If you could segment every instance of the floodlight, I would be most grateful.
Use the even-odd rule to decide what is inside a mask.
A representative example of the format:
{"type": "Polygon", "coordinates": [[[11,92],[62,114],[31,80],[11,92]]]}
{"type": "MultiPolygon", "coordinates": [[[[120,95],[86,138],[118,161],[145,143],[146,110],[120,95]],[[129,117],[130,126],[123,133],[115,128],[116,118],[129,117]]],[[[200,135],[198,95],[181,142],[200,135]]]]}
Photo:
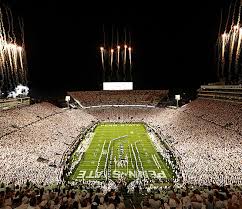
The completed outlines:
{"type": "Polygon", "coordinates": [[[180,95],[175,95],[175,99],[178,100],[182,99],[181,98],[180,95]]]}
{"type": "Polygon", "coordinates": [[[66,102],[69,102],[70,100],[70,96],[66,96],[65,99],[66,102]]]}

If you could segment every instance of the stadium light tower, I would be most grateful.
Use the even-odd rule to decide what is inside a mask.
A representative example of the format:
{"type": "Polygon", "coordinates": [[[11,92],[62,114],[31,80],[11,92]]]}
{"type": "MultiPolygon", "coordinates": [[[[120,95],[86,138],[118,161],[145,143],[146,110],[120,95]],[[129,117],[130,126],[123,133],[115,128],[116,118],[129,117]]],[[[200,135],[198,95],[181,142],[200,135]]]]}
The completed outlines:
{"type": "Polygon", "coordinates": [[[177,109],[178,107],[178,102],[181,98],[180,95],[175,95],[175,98],[177,102],[177,109]]]}
{"type": "Polygon", "coordinates": [[[66,103],[67,101],[68,109],[70,106],[69,107],[70,96],[66,96],[65,99],[66,103]]]}

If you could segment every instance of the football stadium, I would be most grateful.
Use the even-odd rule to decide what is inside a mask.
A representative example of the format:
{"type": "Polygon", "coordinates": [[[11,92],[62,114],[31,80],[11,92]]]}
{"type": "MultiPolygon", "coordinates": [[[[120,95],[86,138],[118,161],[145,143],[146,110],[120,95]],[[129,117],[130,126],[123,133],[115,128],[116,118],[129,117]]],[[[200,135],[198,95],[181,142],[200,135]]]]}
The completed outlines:
{"type": "MultiPolygon", "coordinates": [[[[240,17],[241,2],[230,3],[230,8],[235,7],[231,25],[217,36],[216,51],[217,58],[216,69],[217,77],[212,82],[200,83],[195,92],[195,97],[186,97],[185,93],[177,91],[172,93],[169,88],[151,89],[137,89],[135,71],[139,70],[135,64],[139,61],[135,54],[135,45],[131,40],[128,29],[133,27],[125,28],[122,36],[118,29],[112,26],[110,35],[108,29],[103,26],[102,37],[96,53],[101,88],[82,89],[82,84],[75,89],[68,89],[58,100],[51,97],[37,97],[33,96],[28,74],[33,74],[28,64],[28,48],[24,39],[24,24],[21,18],[17,20],[10,7],[4,5],[0,11],[0,146],[0,208],[47,209],[77,209],[86,208],[133,209],[137,208],[148,209],[200,209],[205,208],[238,209],[242,208],[242,86],[241,48],[242,32],[240,17]]],[[[230,17],[226,23],[230,25],[230,17]]]]}

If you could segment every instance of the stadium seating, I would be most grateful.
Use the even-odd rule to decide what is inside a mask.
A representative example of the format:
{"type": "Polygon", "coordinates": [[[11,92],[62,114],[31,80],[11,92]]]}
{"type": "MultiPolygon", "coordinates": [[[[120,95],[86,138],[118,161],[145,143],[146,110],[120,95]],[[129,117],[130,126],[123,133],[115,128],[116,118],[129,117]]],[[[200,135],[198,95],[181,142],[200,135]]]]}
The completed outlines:
{"type": "Polygon", "coordinates": [[[131,91],[88,91],[68,92],[68,93],[71,97],[80,102],[81,105],[85,106],[106,105],[152,105],[154,106],[158,104],[161,99],[162,98],[167,96],[168,90],[135,90],[131,91]]]}
{"type": "MultiPolygon", "coordinates": [[[[142,121],[154,128],[175,151],[181,162],[181,169],[184,183],[183,188],[188,184],[186,192],[176,187],[172,188],[158,188],[154,186],[146,189],[149,195],[142,199],[142,207],[156,208],[154,201],[161,205],[162,201],[171,206],[173,200],[177,198],[181,202],[182,198],[188,200],[187,204],[193,204],[194,195],[203,199],[198,203],[205,206],[209,204],[210,196],[214,197],[214,204],[228,204],[241,205],[241,196],[235,191],[240,191],[239,185],[242,185],[241,168],[242,151],[241,144],[242,128],[241,111],[241,104],[200,98],[178,109],[162,108],[128,107],[95,107],[87,109],[62,109],[45,102],[24,107],[0,112],[1,121],[0,126],[0,146],[1,150],[0,157],[0,180],[6,184],[13,182],[20,185],[25,184],[28,179],[37,185],[59,183],[63,168],[62,157],[79,134],[94,121],[127,122],[142,121]]],[[[7,206],[7,204],[17,205],[21,204],[28,204],[31,198],[27,197],[27,201],[21,200],[17,203],[13,201],[8,201],[5,195],[1,200],[0,204],[7,206]]],[[[70,197],[66,193],[59,197],[60,205],[65,204],[65,199],[70,197]]],[[[84,189],[96,188],[95,183],[83,183],[84,189]]],[[[51,194],[46,185],[44,194],[49,198],[47,202],[51,201],[51,194]]],[[[108,189],[104,186],[100,188],[104,198],[108,189]]],[[[101,204],[114,204],[108,200],[112,195],[101,204]]],[[[89,204],[93,204],[95,196],[91,195],[92,199],[88,200],[89,204]]],[[[2,190],[7,196],[7,190],[4,186],[2,190]]],[[[67,204],[71,205],[75,202],[70,200],[67,204]]],[[[75,197],[81,197],[75,191],[75,197]]],[[[83,194],[83,200],[88,198],[83,194]]],[[[82,204],[79,198],[77,204],[82,204]]],[[[23,192],[27,188],[21,187],[23,192]]],[[[31,191],[34,189],[29,185],[31,191]]],[[[178,201],[174,204],[179,205],[178,201]]]]}

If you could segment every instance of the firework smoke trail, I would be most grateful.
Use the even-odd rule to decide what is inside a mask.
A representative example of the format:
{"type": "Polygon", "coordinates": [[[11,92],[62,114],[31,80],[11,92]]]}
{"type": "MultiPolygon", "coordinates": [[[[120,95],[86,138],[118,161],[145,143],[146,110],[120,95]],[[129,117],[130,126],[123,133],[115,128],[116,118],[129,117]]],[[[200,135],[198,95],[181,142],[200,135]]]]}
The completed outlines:
{"type": "Polygon", "coordinates": [[[229,82],[231,79],[231,73],[232,61],[234,49],[235,39],[236,39],[236,35],[238,35],[238,31],[239,31],[238,25],[234,25],[235,13],[236,6],[237,4],[237,0],[236,1],[234,5],[234,9],[233,11],[232,22],[231,26],[230,35],[232,32],[232,41],[230,42],[229,57],[229,61],[228,76],[229,82]]]}
{"type": "Polygon", "coordinates": [[[11,47],[13,59],[14,61],[13,60],[14,66],[14,70],[15,70],[14,74],[15,80],[16,81],[15,85],[19,84],[18,73],[18,64],[17,60],[18,56],[18,51],[16,45],[13,45],[12,43],[11,47]]]}
{"type": "Polygon", "coordinates": [[[126,65],[126,53],[127,45],[125,43],[124,48],[124,65],[126,65]]]}
{"type": "Polygon", "coordinates": [[[112,48],[111,51],[111,57],[110,61],[111,67],[111,72],[112,74],[112,70],[113,60],[113,54],[114,50],[112,48]]]}
{"type": "Polygon", "coordinates": [[[240,1],[239,10],[237,24],[238,30],[239,28],[240,24],[240,20],[241,16],[240,18],[241,12],[241,8],[242,0],[240,1]]]}
{"type": "Polygon", "coordinates": [[[16,86],[15,78],[17,77],[15,75],[17,70],[16,69],[14,57],[13,52],[14,51],[12,46],[12,42],[13,44],[15,40],[12,37],[13,32],[11,31],[13,30],[12,27],[13,26],[11,12],[9,15],[9,9],[7,8],[5,8],[7,23],[8,27],[7,36],[7,42],[11,44],[7,44],[7,52],[10,65],[10,69],[9,70],[11,75],[12,83],[13,86],[16,86]]]}
{"type": "Polygon", "coordinates": [[[2,89],[4,78],[4,67],[3,69],[4,65],[4,57],[2,53],[2,42],[0,39],[0,74],[1,78],[0,83],[0,91],[2,89]]]}
{"type": "Polygon", "coordinates": [[[22,18],[20,18],[18,19],[19,23],[20,33],[22,42],[22,46],[20,47],[18,47],[19,54],[19,58],[21,74],[22,77],[21,78],[23,84],[26,85],[27,83],[27,66],[28,65],[24,66],[24,63],[27,63],[26,53],[25,49],[24,32],[24,23],[22,18]]]}
{"type": "Polygon", "coordinates": [[[218,44],[220,36],[221,31],[222,19],[223,14],[223,10],[221,8],[220,18],[220,22],[218,34],[218,38],[216,44],[218,44]]]}
{"type": "Polygon", "coordinates": [[[103,24],[103,47],[100,47],[101,51],[102,66],[103,70],[102,74],[103,78],[103,83],[105,80],[105,70],[106,72],[105,67],[104,57],[105,53],[104,55],[105,50],[104,52],[105,48],[105,29],[103,24]]]}
{"type": "Polygon", "coordinates": [[[231,45],[230,43],[229,58],[229,67],[228,72],[229,78],[228,76],[230,82],[231,78],[231,68],[233,55],[234,49],[234,47],[236,36],[238,33],[238,29],[237,25],[233,27],[232,38],[231,45]]]}
{"type": "Polygon", "coordinates": [[[101,57],[102,64],[103,74],[102,72],[103,76],[103,81],[105,81],[105,73],[104,60],[104,47],[100,47],[101,57]]]}
{"type": "Polygon", "coordinates": [[[17,47],[19,53],[17,54],[19,54],[19,58],[20,64],[21,69],[23,69],[23,64],[22,55],[23,57],[22,52],[22,47],[17,47]]]}
{"type": "Polygon", "coordinates": [[[2,80],[3,78],[2,82],[2,86],[4,84],[4,80],[7,79],[8,79],[7,71],[5,65],[5,59],[4,48],[4,44],[6,40],[6,36],[3,22],[3,16],[1,6],[0,8],[0,34],[1,50],[1,68],[2,80]]]}
{"type": "Polygon", "coordinates": [[[123,66],[124,78],[125,80],[126,74],[126,52],[127,46],[125,43],[124,48],[124,57],[123,66]]]}
{"type": "Polygon", "coordinates": [[[229,21],[230,14],[232,5],[232,3],[231,1],[229,8],[228,15],[225,27],[225,31],[224,32],[226,33],[229,21]]]}
{"type": "Polygon", "coordinates": [[[236,72],[234,73],[238,73],[238,64],[241,50],[241,46],[242,36],[242,28],[240,28],[239,31],[238,46],[237,44],[236,57],[235,68],[236,72]]]}
{"type": "MultiPolygon", "coordinates": [[[[132,56],[131,43],[131,39],[130,37],[129,39],[129,44],[126,40],[126,28],[124,31],[124,38],[122,38],[122,44],[120,44],[119,33],[119,31],[116,27],[115,29],[112,25],[112,36],[108,37],[108,41],[109,39],[111,43],[109,46],[109,43],[105,49],[105,42],[104,40],[103,46],[100,47],[101,58],[103,71],[105,71],[108,65],[108,73],[104,78],[108,80],[119,80],[120,75],[121,76],[123,81],[126,81],[131,73],[132,65],[132,56]],[[115,31],[116,29],[115,34],[117,33],[116,37],[114,37],[114,29],[115,31]],[[127,65],[129,65],[129,69],[126,69],[127,65]]],[[[130,77],[132,80],[132,75],[130,77]]],[[[104,34],[104,39],[105,39],[105,35],[104,34]]]]}
{"type": "Polygon", "coordinates": [[[116,79],[119,80],[119,68],[120,56],[120,52],[119,39],[118,28],[117,30],[117,68],[116,75],[116,79]]]}
{"type": "Polygon", "coordinates": [[[118,44],[117,49],[117,64],[119,70],[120,55],[120,46],[118,44]]]}
{"type": "Polygon", "coordinates": [[[217,62],[217,77],[220,78],[220,60],[221,56],[220,53],[221,47],[220,49],[221,40],[220,36],[222,21],[222,11],[221,9],[220,22],[218,36],[216,43],[218,57],[217,62]]]}
{"type": "Polygon", "coordinates": [[[129,54],[130,67],[132,65],[131,54],[131,47],[128,48],[129,54]]]}
{"type": "Polygon", "coordinates": [[[126,79],[126,51],[127,47],[126,42],[126,29],[125,27],[124,34],[124,51],[123,64],[123,68],[124,78],[124,82],[126,79]]]}
{"type": "Polygon", "coordinates": [[[132,82],[132,66],[131,53],[131,47],[128,48],[129,55],[130,69],[130,78],[132,82]]]}
{"type": "Polygon", "coordinates": [[[9,61],[11,67],[9,71],[11,72],[12,85],[13,87],[17,86],[17,80],[16,82],[17,78],[16,80],[17,74],[16,76],[15,62],[15,58],[14,56],[15,52],[14,48],[15,48],[13,44],[7,44],[7,49],[9,61]]]}
{"type": "Polygon", "coordinates": [[[234,24],[235,14],[236,7],[238,0],[236,0],[234,6],[233,12],[232,21],[231,28],[234,24]]]}
{"type": "Polygon", "coordinates": [[[21,78],[21,84],[22,82],[25,86],[27,83],[27,66],[26,69],[23,68],[25,68],[24,63],[27,63],[26,54],[23,52],[27,52],[25,51],[24,34],[24,26],[23,19],[20,19],[19,17],[18,21],[21,34],[22,46],[17,47],[18,51],[20,67],[19,70],[21,78]]]}
{"type": "Polygon", "coordinates": [[[104,71],[104,48],[102,47],[100,47],[101,55],[102,65],[104,71]]]}
{"type": "MultiPolygon", "coordinates": [[[[9,46],[11,53],[12,57],[11,58],[13,61],[13,73],[15,78],[17,79],[18,75],[17,77],[18,72],[17,69],[18,71],[17,67],[18,69],[17,62],[17,53],[18,53],[16,49],[16,37],[14,33],[13,18],[11,10],[7,7],[6,10],[6,14],[8,22],[9,27],[7,28],[9,28],[8,32],[9,42],[10,42],[9,46]]],[[[14,84],[16,85],[18,82],[18,81],[14,84]]]]}
{"type": "Polygon", "coordinates": [[[114,53],[113,46],[113,26],[112,24],[112,29],[111,44],[111,48],[110,53],[111,51],[110,58],[110,63],[111,77],[111,81],[112,79],[113,75],[112,77],[113,71],[113,51],[114,53]]]}
{"type": "Polygon", "coordinates": [[[129,62],[130,66],[129,64],[130,68],[129,70],[130,74],[130,79],[132,82],[132,66],[131,53],[131,35],[129,31],[129,45],[130,45],[128,49],[129,55],[129,60],[130,64],[129,62]]]}
{"type": "Polygon", "coordinates": [[[117,69],[116,73],[117,75],[116,76],[118,81],[119,79],[119,69],[120,55],[120,47],[118,44],[117,49],[117,69]]]}
{"type": "Polygon", "coordinates": [[[105,49],[105,29],[103,24],[103,46],[105,49]]]}
{"type": "Polygon", "coordinates": [[[126,42],[126,28],[125,30],[125,34],[124,47],[124,66],[126,63],[126,51],[127,47],[126,42]]]}
{"type": "Polygon", "coordinates": [[[16,37],[14,31],[13,16],[11,11],[10,8],[7,7],[6,9],[6,13],[8,21],[9,27],[9,33],[8,31],[9,37],[11,39],[10,43],[11,42],[15,44],[16,44],[16,37]]]}
{"type": "Polygon", "coordinates": [[[224,73],[225,59],[225,49],[227,42],[228,36],[225,32],[222,36],[222,75],[224,78],[224,73]]]}
{"type": "MultiPolygon", "coordinates": [[[[220,79],[221,78],[220,67],[221,61],[220,63],[221,59],[221,48],[220,43],[217,45],[217,49],[216,47],[217,51],[215,52],[218,56],[217,63],[217,78],[220,79]]],[[[220,40],[218,41],[220,42],[220,40]]]]}
{"type": "Polygon", "coordinates": [[[117,49],[117,64],[119,70],[120,55],[120,46],[118,44],[117,49]]]}
{"type": "Polygon", "coordinates": [[[5,29],[4,25],[4,21],[2,9],[0,7],[0,72],[2,76],[2,80],[0,88],[4,86],[8,89],[11,89],[15,87],[20,83],[25,84],[27,79],[24,63],[26,60],[22,59],[25,57],[24,50],[24,41],[23,24],[24,23],[20,24],[20,30],[22,38],[22,47],[17,45],[17,39],[14,32],[14,25],[13,16],[11,11],[10,8],[6,7],[4,11],[5,11],[6,15],[6,20],[7,26],[5,29]]]}
{"type": "Polygon", "coordinates": [[[235,74],[239,73],[238,72],[238,64],[240,56],[241,48],[242,31],[242,28],[239,28],[240,24],[240,20],[241,16],[240,18],[241,12],[242,0],[240,2],[239,10],[238,19],[237,26],[239,29],[239,34],[237,48],[236,53],[235,68],[235,74]]]}
{"type": "Polygon", "coordinates": [[[225,49],[227,42],[227,37],[228,37],[226,33],[229,22],[230,14],[232,5],[232,1],[230,4],[227,18],[224,32],[222,35],[222,44],[221,59],[221,66],[222,64],[221,69],[222,67],[221,71],[221,75],[224,79],[224,75],[225,61],[225,49]]]}

